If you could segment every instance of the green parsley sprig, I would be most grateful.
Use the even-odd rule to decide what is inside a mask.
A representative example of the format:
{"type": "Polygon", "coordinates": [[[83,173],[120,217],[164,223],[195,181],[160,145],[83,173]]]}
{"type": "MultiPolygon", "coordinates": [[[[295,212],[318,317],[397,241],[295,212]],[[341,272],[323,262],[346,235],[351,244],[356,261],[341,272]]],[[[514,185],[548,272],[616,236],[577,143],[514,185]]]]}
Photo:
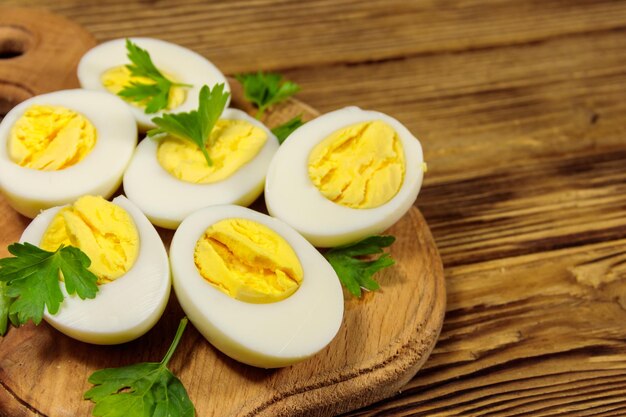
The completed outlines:
{"type": "Polygon", "coordinates": [[[95,386],[84,394],[84,399],[92,400],[95,404],[92,414],[99,417],[143,417],[147,416],[188,417],[195,417],[195,409],[181,381],[168,370],[167,366],[181,339],[188,321],[186,317],[181,320],[173,341],[161,362],[155,363],[141,363],[118,368],[110,368],[96,371],[87,380],[95,386]]]}
{"type": "Polygon", "coordinates": [[[219,118],[225,107],[230,93],[224,91],[225,85],[222,83],[214,86],[212,90],[206,85],[201,88],[199,95],[199,105],[198,110],[174,114],[164,114],[160,117],[154,117],[151,121],[159,127],[148,131],[148,137],[154,137],[166,133],[188,140],[196,144],[201,150],[209,166],[212,166],[212,161],[208,153],[207,147],[212,129],[219,118]]]}
{"type": "Polygon", "coordinates": [[[371,291],[379,289],[379,285],[372,277],[375,273],[384,268],[392,266],[395,262],[388,253],[383,253],[383,248],[388,247],[395,241],[395,236],[372,236],[350,245],[337,247],[329,250],[324,254],[325,257],[334,269],[343,285],[356,297],[361,297],[363,288],[371,291]],[[378,258],[370,260],[363,258],[378,254],[381,254],[378,258]]]}
{"type": "Polygon", "coordinates": [[[300,91],[299,85],[291,81],[283,81],[282,75],[274,73],[265,73],[260,71],[256,73],[238,74],[234,77],[243,85],[245,99],[255,104],[258,109],[256,116],[257,120],[261,118],[266,110],[271,106],[281,102],[300,91]]]}
{"type": "Polygon", "coordinates": [[[152,83],[131,82],[116,94],[130,101],[139,102],[147,101],[145,108],[145,113],[149,114],[154,113],[167,107],[171,88],[176,87],[192,87],[189,84],[177,83],[170,80],[159,71],[154,64],[149,54],[146,50],[141,48],[127,38],[126,41],[127,57],[132,63],[126,66],[133,76],[144,77],[150,79],[152,83]]]}
{"type": "Polygon", "coordinates": [[[62,273],[67,294],[77,294],[81,299],[94,298],[98,292],[97,277],[87,269],[92,264],[87,255],[77,248],[72,246],[62,246],[52,253],[29,243],[15,243],[8,246],[9,252],[15,256],[0,259],[0,336],[6,332],[9,320],[16,326],[22,325],[31,319],[36,325],[41,322],[45,306],[50,314],[56,314],[64,298],[60,285],[59,277],[62,273]]]}
{"type": "Polygon", "coordinates": [[[304,124],[304,122],[301,117],[301,115],[298,115],[283,124],[271,129],[272,133],[276,136],[280,145],[284,142],[291,133],[304,124]]]}

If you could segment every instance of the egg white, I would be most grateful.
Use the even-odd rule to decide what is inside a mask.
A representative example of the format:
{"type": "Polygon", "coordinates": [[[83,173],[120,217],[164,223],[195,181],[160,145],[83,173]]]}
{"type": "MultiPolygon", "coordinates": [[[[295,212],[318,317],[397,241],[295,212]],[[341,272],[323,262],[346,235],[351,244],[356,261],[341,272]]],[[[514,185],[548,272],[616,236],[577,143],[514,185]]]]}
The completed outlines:
{"type": "Polygon", "coordinates": [[[194,325],[210,343],[227,355],[241,362],[258,367],[268,368],[283,367],[305,359],[320,351],[333,339],[341,325],[343,314],[343,295],[340,283],[334,270],[321,254],[293,229],[281,221],[243,207],[227,205],[209,207],[196,212],[184,220],[174,235],[170,248],[170,258],[175,292],[182,307],[194,325]],[[267,304],[253,304],[233,299],[207,282],[200,274],[194,263],[194,251],[196,243],[210,225],[227,218],[243,218],[258,222],[270,228],[285,239],[293,249],[299,259],[304,271],[302,283],[293,295],[281,301],[267,304]]]}
{"type": "Polygon", "coordinates": [[[196,184],[182,181],[165,170],[157,161],[158,140],[146,138],[140,143],[124,175],[123,184],[126,196],[137,205],[154,224],[165,228],[174,229],[191,213],[206,206],[224,204],[250,205],[262,192],[267,169],[272,158],[279,146],[277,139],[265,125],[241,111],[234,109],[225,109],[220,119],[244,120],[264,130],[268,137],[264,145],[256,156],[227,178],[218,182],[206,184],[196,184]]]}
{"type": "Polygon", "coordinates": [[[125,103],[119,98],[99,92],[75,89],[54,92],[33,97],[13,108],[0,123],[0,187],[12,207],[23,215],[32,218],[44,209],[69,203],[86,194],[99,195],[107,198],[115,192],[121,183],[122,176],[131,158],[137,142],[137,129],[136,124],[125,103]],[[14,124],[31,105],[45,105],[62,106],[80,113],[86,117],[96,128],[97,139],[94,147],[81,161],[63,170],[49,171],[38,170],[21,166],[12,161],[8,152],[8,140],[14,124]]]}
{"type": "MultiPolygon", "coordinates": [[[[178,82],[192,85],[192,88],[184,88],[187,94],[184,103],[168,112],[186,112],[197,109],[199,91],[203,85],[213,86],[220,83],[225,83],[224,91],[229,93],[230,87],[226,78],[219,69],[203,56],[179,45],[153,38],[128,38],[142,48],[148,51],[153,62],[158,69],[174,78],[178,82]]],[[[78,65],[77,74],[81,87],[86,89],[103,91],[111,94],[101,82],[101,75],[111,68],[130,64],[128,57],[125,43],[127,39],[115,39],[98,45],[87,52],[81,59],[78,65]]],[[[155,126],[150,119],[162,115],[164,111],[148,114],[142,108],[126,103],[142,130],[146,130],[155,126]]]]}
{"type": "MultiPolygon", "coordinates": [[[[161,316],[166,306],[171,288],[170,273],[167,255],[163,242],[154,228],[140,210],[123,196],[118,196],[112,202],[127,211],[133,220],[138,231],[140,248],[137,259],[129,271],[114,281],[100,286],[95,298],[82,300],[76,294],[68,295],[62,282],[61,289],[65,298],[56,314],[52,315],[45,309],[44,320],[61,332],[80,341],[96,344],[119,344],[138,338],[154,326],[161,316]]],[[[62,207],[55,207],[44,211],[32,221],[22,234],[20,242],[27,242],[39,246],[45,232],[54,217],[62,207]]]]}
{"type": "Polygon", "coordinates": [[[283,220],[299,232],[314,245],[320,247],[333,247],[353,242],[374,234],[380,233],[395,223],[410,209],[416,198],[421,186],[423,175],[422,165],[423,157],[420,143],[399,121],[383,113],[363,110],[357,107],[348,107],[321,116],[307,123],[293,132],[276,153],[268,170],[265,188],[265,200],[270,215],[283,220]],[[406,164],[404,180],[397,194],[388,202],[378,207],[366,209],[356,209],[340,205],[329,200],[315,187],[308,174],[308,159],[311,152],[316,145],[339,129],[355,124],[373,120],[382,120],[395,129],[403,146],[406,164]]]}

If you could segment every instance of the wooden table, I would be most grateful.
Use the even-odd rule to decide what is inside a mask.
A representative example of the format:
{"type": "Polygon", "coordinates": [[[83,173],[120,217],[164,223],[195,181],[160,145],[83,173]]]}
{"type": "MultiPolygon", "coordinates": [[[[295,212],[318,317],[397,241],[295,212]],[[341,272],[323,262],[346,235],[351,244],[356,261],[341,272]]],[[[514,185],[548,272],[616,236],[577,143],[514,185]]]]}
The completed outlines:
{"type": "Polygon", "coordinates": [[[432,229],[443,258],[447,281],[448,309],[440,340],[423,370],[395,397],[347,415],[354,416],[463,415],[586,415],[603,416],[626,415],[626,1],[540,0],[340,1],[163,1],[3,0],[3,4],[44,6],[85,26],[101,41],[124,36],[155,36],[187,46],[209,57],[227,74],[260,69],[280,72],[303,87],[298,97],[323,112],[352,104],[385,112],[403,121],[422,141],[429,170],[417,203],[432,229]]]}

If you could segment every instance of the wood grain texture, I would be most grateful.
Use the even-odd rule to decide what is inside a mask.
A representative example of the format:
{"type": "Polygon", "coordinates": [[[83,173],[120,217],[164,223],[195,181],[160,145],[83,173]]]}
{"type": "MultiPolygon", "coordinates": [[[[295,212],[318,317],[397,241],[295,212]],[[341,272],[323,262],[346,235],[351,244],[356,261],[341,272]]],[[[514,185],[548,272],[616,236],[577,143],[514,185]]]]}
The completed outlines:
{"type": "Polygon", "coordinates": [[[449,304],[440,343],[417,376],[396,397],[347,415],[372,416],[527,415],[626,416],[624,391],[626,380],[624,311],[618,301],[624,297],[624,190],[626,87],[626,2],[606,0],[543,0],[283,1],[260,0],[214,1],[148,1],[10,0],[50,8],[85,25],[100,40],[135,34],[164,37],[200,51],[229,72],[277,69],[304,86],[298,97],[323,112],[351,104],[387,112],[406,124],[421,139],[430,169],[418,201],[443,256],[449,304]]]}
{"type": "Polygon", "coordinates": [[[420,198],[420,207],[428,218],[446,265],[453,266],[517,256],[620,239],[626,236],[626,217],[623,212],[626,205],[626,147],[611,151],[566,155],[558,158],[519,162],[508,167],[475,173],[460,180],[437,183],[425,189],[420,198]]]}
{"type": "Polygon", "coordinates": [[[5,0],[6,4],[44,6],[85,26],[100,40],[131,36],[153,36],[158,33],[161,38],[189,47],[212,59],[228,73],[259,68],[277,70],[298,67],[333,66],[354,63],[402,60],[409,56],[435,54],[534,42],[571,35],[625,27],[626,3],[606,0],[507,1],[503,0],[389,1],[370,1],[365,4],[357,0],[336,1],[330,0],[296,1],[248,0],[240,1],[166,0],[162,1],[88,0],[5,0]]]}
{"type": "Polygon", "coordinates": [[[353,416],[382,415],[573,415],[614,404],[623,407],[626,378],[626,347],[624,343],[624,322],[626,315],[626,239],[589,245],[447,268],[448,309],[442,335],[426,366],[401,394],[383,406],[380,415],[375,409],[348,414],[353,416]]]}
{"type": "Polygon", "coordinates": [[[585,35],[572,35],[521,46],[515,45],[491,49],[470,50],[451,54],[439,54],[368,65],[317,68],[314,72],[304,69],[287,71],[285,75],[302,83],[303,93],[299,96],[325,111],[343,106],[350,102],[392,114],[407,125],[422,141],[430,170],[427,180],[433,182],[457,180],[478,171],[504,170],[542,158],[562,157],[575,152],[583,154],[601,149],[623,148],[626,126],[622,122],[626,107],[625,97],[626,81],[626,29],[596,33],[593,37],[585,35]]]}

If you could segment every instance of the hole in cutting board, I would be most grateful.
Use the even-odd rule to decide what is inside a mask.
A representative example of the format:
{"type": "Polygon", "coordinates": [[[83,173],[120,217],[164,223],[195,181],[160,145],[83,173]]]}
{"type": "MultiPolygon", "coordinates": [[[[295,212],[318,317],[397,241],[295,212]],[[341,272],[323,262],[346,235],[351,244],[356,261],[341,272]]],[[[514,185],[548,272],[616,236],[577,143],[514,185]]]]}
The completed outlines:
{"type": "Polygon", "coordinates": [[[32,91],[22,86],[16,84],[0,81],[0,120],[15,106],[21,102],[35,95],[32,91]]]}
{"type": "Polygon", "coordinates": [[[2,25],[0,28],[0,60],[15,58],[20,56],[27,52],[30,48],[33,42],[33,36],[27,29],[17,26],[2,25]]]}

